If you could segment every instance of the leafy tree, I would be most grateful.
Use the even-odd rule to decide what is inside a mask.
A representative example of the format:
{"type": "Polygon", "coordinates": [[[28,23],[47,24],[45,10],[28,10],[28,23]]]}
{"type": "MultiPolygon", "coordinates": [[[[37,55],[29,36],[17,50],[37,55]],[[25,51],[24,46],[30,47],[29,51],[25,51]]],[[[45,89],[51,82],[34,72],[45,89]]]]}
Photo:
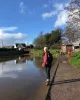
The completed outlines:
{"type": "Polygon", "coordinates": [[[57,29],[51,32],[50,42],[50,45],[52,45],[56,43],[61,43],[61,38],[62,30],[61,29],[57,29]]]}
{"type": "Polygon", "coordinates": [[[57,29],[55,30],[51,31],[53,32],[47,33],[44,35],[41,33],[40,34],[34,41],[34,44],[36,48],[41,49],[45,46],[48,46],[46,47],[51,48],[54,44],[58,44],[55,46],[60,45],[61,41],[61,36],[62,38],[61,33],[62,35],[62,30],[61,29],[57,29]]]}
{"type": "Polygon", "coordinates": [[[42,32],[41,32],[39,36],[36,38],[35,38],[33,43],[37,49],[40,49],[44,47],[45,43],[45,41],[46,41],[44,36],[42,32]]]}
{"type": "Polygon", "coordinates": [[[29,45],[32,50],[34,48],[33,44],[31,44],[29,45]]]}
{"type": "Polygon", "coordinates": [[[50,48],[50,39],[51,35],[52,34],[48,33],[44,36],[45,38],[45,45],[50,48]]]}

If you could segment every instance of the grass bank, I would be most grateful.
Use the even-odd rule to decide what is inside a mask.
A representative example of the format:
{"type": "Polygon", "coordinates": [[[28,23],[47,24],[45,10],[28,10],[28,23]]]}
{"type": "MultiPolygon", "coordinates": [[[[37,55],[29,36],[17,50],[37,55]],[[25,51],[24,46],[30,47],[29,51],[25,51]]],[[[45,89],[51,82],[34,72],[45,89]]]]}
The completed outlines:
{"type": "Polygon", "coordinates": [[[70,58],[69,57],[69,62],[74,66],[80,66],[80,51],[73,54],[75,55],[73,56],[70,58]]]}
{"type": "MultiPolygon", "coordinates": [[[[43,50],[31,50],[30,53],[37,57],[41,57],[42,53],[43,55],[43,50]]],[[[60,52],[60,49],[51,49],[49,50],[52,54],[54,58],[55,57],[60,56],[58,55],[60,54],[55,52],[58,51],[60,52]]]]}

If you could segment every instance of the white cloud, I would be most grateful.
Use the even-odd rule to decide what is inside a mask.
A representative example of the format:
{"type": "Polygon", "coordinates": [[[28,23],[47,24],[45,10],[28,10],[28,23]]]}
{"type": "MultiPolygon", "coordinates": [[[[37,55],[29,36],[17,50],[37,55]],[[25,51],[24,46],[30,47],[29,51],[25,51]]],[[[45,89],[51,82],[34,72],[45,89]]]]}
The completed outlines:
{"type": "Polygon", "coordinates": [[[46,12],[42,14],[42,18],[44,19],[52,17],[56,15],[60,12],[64,10],[64,7],[68,6],[68,3],[64,4],[60,4],[56,3],[55,5],[54,3],[54,10],[53,10],[50,12],[46,12]]]}
{"type": "Polygon", "coordinates": [[[55,27],[61,26],[66,24],[67,20],[67,13],[64,9],[62,12],[61,11],[57,17],[57,19],[55,23],[55,27]]]}
{"type": "Polygon", "coordinates": [[[42,16],[43,19],[49,18],[57,14],[57,12],[56,11],[52,11],[48,13],[43,13],[42,16]]]}
{"type": "Polygon", "coordinates": [[[25,6],[24,2],[20,2],[20,13],[25,13],[25,6]]]}
{"type": "MultiPolygon", "coordinates": [[[[3,41],[3,45],[12,45],[17,42],[25,42],[27,40],[27,36],[29,35],[19,32],[17,33],[13,32],[15,33],[11,32],[11,31],[11,27],[7,28],[9,27],[5,28],[1,28],[3,29],[0,28],[0,46],[2,45],[2,39],[3,41]],[[10,32],[6,32],[9,31],[10,31],[10,32]],[[5,31],[5,29],[6,29],[6,30],[5,31]]],[[[12,28],[13,29],[14,29],[16,28],[12,28]]],[[[12,30],[12,31],[13,31],[14,30],[12,30]]]]}
{"type": "MultiPolygon", "coordinates": [[[[0,77],[4,77],[2,78],[6,77],[13,78],[18,78],[19,76],[14,72],[22,72],[23,70],[27,70],[27,67],[23,65],[23,67],[21,64],[17,64],[17,66],[15,60],[11,60],[13,61],[9,61],[4,63],[0,63],[0,77]]],[[[27,61],[27,60],[26,59],[26,61],[27,61]]]]}
{"type": "Polygon", "coordinates": [[[55,24],[55,27],[61,26],[66,24],[67,18],[67,13],[65,9],[63,9],[69,5],[69,3],[60,3],[62,4],[57,3],[53,5],[53,9],[55,9],[50,12],[46,12],[42,14],[42,18],[45,19],[50,18],[55,16],[57,19],[57,21],[56,19],[54,26],[55,24]]]}
{"type": "Polygon", "coordinates": [[[45,8],[49,7],[52,1],[51,0],[47,0],[49,1],[47,2],[42,6],[45,8]]]}
{"type": "Polygon", "coordinates": [[[25,14],[27,12],[29,14],[31,14],[35,12],[35,9],[30,10],[28,6],[23,3],[25,2],[20,2],[20,6],[19,4],[20,8],[20,12],[21,14],[25,14]]]}
{"type": "Polygon", "coordinates": [[[64,8],[68,6],[69,4],[70,3],[66,3],[64,4],[57,4],[53,7],[56,7],[57,11],[59,12],[57,16],[57,19],[54,26],[57,27],[62,26],[66,24],[68,18],[68,14],[66,10],[64,8]]]}
{"type": "Polygon", "coordinates": [[[64,10],[64,5],[63,4],[59,4],[57,3],[53,6],[55,7],[57,11],[64,10]]]}
{"type": "Polygon", "coordinates": [[[53,5],[54,9],[55,7],[57,11],[65,10],[63,9],[66,7],[68,7],[69,3],[63,3],[59,4],[61,3],[57,3],[53,5]]]}
{"type": "Polygon", "coordinates": [[[0,29],[2,29],[4,31],[13,31],[19,28],[17,27],[1,27],[0,29]]]}

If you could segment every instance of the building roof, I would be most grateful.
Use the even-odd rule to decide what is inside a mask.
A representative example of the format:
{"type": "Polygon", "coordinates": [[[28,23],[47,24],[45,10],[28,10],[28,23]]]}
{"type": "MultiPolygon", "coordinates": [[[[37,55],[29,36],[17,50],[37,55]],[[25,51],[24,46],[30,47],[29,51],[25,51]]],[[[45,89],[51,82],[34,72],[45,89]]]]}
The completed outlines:
{"type": "Polygon", "coordinates": [[[24,43],[16,43],[16,46],[20,46],[18,45],[22,46],[21,45],[25,47],[26,47],[26,44],[24,43]]]}
{"type": "Polygon", "coordinates": [[[80,42],[80,40],[76,40],[78,41],[73,42],[74,47],[75,46],[79,46],[80,42]]]}
{"type": "Polygon", "coordinates": [[[74,44],[71,43],[64,43],[66,44],[62,44],[62,46],[69,46],[67,45],[71,46],[74,44]]]}

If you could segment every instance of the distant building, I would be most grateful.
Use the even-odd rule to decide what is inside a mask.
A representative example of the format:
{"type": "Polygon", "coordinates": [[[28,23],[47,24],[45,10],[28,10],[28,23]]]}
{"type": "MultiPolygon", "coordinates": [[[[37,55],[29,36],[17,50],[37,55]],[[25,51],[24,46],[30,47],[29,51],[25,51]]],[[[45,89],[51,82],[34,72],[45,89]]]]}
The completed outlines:
{"type": "Polygon", "coordinates": [[[26,63],[26,61],[27,61],[25,57],[20,57],[16,59],[16,64],[22,63],[26,63]]]}
{"type": "Polygon", "coordinates": [[[75,52],[80,51],[80,40],[76,40],[78,41],[73,42],[73,49],[75,52]]]}
{"type": "Polygon", "coordinates": [[[71,44],[62,44],[61,49],[61,51],[65,53],[66,51],[67,53],[68,49],[72,51],[73,51],[73,45],[71,44]]]}
{"type": "Polygon", "coordinates": [[[13,49],[15,47],[13,46],[6,46],[6,48],[13,49]]]}
{"type": "Polygon", "coordinates": [[[26,49],[26,47],[27,47],[25,43],[16,43],[14,47],[15,48],[17,48],[19,50],[26,49]]]}
{"type": "Polygon", "coordinates": [[[13,49],[15,47],[11,45],[12,46],[4,46],[1,48],[13,49]]]}
{"type": "Polygon", "coordinates": [[[74,42],[69,44],[69,43],[62,44],[61,48],[62,52],[67,52],[68,48],[69,49],[74,52],[76,52],[80,51],[80,40],[78,40],[74,42]]]}

